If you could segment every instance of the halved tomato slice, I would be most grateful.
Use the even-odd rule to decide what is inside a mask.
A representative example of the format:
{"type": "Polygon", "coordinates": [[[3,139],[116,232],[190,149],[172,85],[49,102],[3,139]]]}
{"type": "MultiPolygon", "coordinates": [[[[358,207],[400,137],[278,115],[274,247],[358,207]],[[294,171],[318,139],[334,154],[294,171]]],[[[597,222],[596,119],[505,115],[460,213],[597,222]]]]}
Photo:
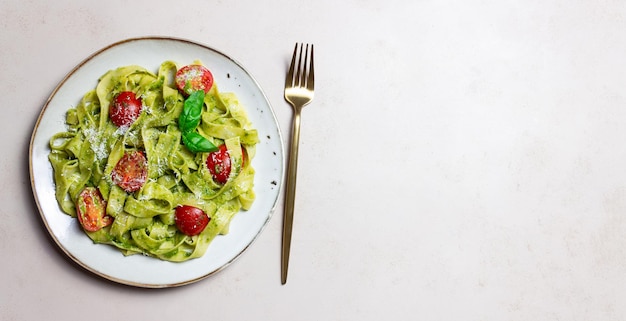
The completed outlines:
{"type": "Polygon", "coordinates": [[[106,226],[110,225],[113,221],[113,217],[106,215],[106,202],[97,188],[93,187],[85,187],[78,196],[76,203],[76,210],[78,219],[81,225],[86,231],[95,232],[106,226]]]}
{"type": "Polygon", "coordinates": [[[186,95],[190,95],[194,91],[202,90],[207,94],[210,90],[214,81],[212,73],[205,67],[201,65],[194,64],[185,66],[178,70],[175,76],[175,81],[179,90],[186,95]]]}
{"type": "MultiPolygon", "coordinates": [[[[220,184],[224,184],[227,182],[230,175],[232,166],[231,161],[230,154],[225,143],[218,147],[218,151],[212,152],[208,155],[206,162],[207,167],[212,175],[213,180],[220,184]]],[[[245,167],[247,163],[247,154],[245,149],[242,145],[242,167],[245,167]]]]}
{"type": "Polygon", "coordinates": [[[206,162],[207,167],[211,173],[212,177],[217,183],[221,184],[225,184],[230,176],[231,168],[231,162],[230,155],[227,148],[226,143],[219,146],[219,151],[211,152],[208,156],[206,162]]]}
{"type": "Polygon", "coordinates": [[[138,190],[143,186],[147,179],[148,169],[148,162],[142,151],[132,151],[123,155],[123,156],[118,162],[112,172],[111,178],[113,182],[127,192],[134,192],[138,190]]]}
{"type": "Polygon", "coordinates": [[[119,127],[131,125],[139,116],[142,110],[142,104],[141,99],[136,97],[135,93],[128,91],[124,91],[115,96],[114,100],[111,103],[109,111],[109,117],[114,124],[119,127]]]}
{"type": "Polygon", "coordinates": [[[176,207],[175,214],[175,222],[178,229],[183,233],[187,235],[192,236],[200,234],[206,227],[210,221],[210,217],[201,209],[193,206],[185,205],[180,206],[176,207]]]}

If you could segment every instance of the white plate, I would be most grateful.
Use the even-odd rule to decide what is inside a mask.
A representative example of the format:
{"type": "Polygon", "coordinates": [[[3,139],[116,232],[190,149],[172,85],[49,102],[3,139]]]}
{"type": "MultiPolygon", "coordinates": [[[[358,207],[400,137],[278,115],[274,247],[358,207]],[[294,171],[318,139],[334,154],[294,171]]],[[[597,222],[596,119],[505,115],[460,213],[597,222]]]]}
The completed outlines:
{"type": "Polygon", "coordinates": [[[69,257],[81,266],[98,275],[113,281],[134,286],[154,288],[180,286],[206,278],[227,266],[247,249],[267,224],[275,208],[283,176],[283,143],[274,112],[262,90],[250,74],[237,62],[216,50],[203,45],[180,39],[152,37],[125,40],[111,45],[90,56],[71,71],[52,93],[43,108],[33,131],[30,147],[30,168],[31,182],[35,199],[45,225],[54,240],[69,257]],[[83,232],[76,220],[63,213],[57,205],[52,169],[47,157],[50,151],[49,140],[53,134],[65,130],[64,117],[67,110],[77,104],[85,93],[96,86],[98,78],[107,71],[121,66],[134,64],[142,66],[156,73],[160,64],[168,59],[183,65],[199,60],[210,69],[221,92],[234,92],[245,107],[253,125],[258,130],[260,142],[257,146],[257,152],[252,164],[256,171],[254,186],[257,197],[250,211],[238,213],[231,223],[229,233],[214,240],[203,257],[180,263],[173,263],[139,255],[125,257],[113,246],[93,243],[83,232]]]}

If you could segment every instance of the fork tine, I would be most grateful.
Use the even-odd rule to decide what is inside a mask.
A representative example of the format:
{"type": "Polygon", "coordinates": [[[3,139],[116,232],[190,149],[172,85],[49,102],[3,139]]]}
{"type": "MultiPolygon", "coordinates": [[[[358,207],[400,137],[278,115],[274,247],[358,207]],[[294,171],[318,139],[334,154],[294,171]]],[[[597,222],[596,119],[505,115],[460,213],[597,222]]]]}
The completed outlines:
{"type": "MultiPolygon", "coordinates": [[[[305,72],[302,68],[302,60],[303,48],[303,44],[300,44],[299,56],[298,59],[294,84],[295,87],[299,87],[304,83],[303,79],[304,79],[305,72]]],[[[305,59],[306,61],[306,56],[305,59]]]]}
{"type": "Polygon", "coordinates": [[[286,79],[285,86],[287,88],[292,87],[294,82],[294,69],[296,60],[296,56],[298,48],[298,44],[296,43],[293,54],[291,62],[286,79]]]}
{"type": "Polygon", "coordinates": [[[314,48],[313,44],[311,44],[310,57],[309,69],[308,74],[307,85],[307,89],[312,90],[314,90],[314,48]]]}
{"type": "Polygon", "coordinates": [[[308,72],[308,67],[307,69],[309,58],[309,44],[308,45],[307,43],[305,48],[304,45],[301,45],[301,56],[303,51],[304,53],[304,60],[300,66],[301,72],[300,78],[299,81],[299,87],[306,87],[307,78],[308,72]]]}

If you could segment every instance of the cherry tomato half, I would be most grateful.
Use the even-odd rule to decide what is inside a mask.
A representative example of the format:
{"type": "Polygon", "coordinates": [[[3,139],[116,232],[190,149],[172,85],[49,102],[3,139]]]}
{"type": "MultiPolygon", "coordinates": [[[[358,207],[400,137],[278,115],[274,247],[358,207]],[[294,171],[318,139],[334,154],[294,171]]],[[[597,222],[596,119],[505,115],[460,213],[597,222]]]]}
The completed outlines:
{"type": "Polygon", "coordinates": [[[139,116],[142,110],[142,103],[140,99],[136,97],[134,93],[129,91],[125,91],[118,94],[111,103],[109,111],[109,116],[112,122],[118,127],[127,126],[133,123],[139,116]]]}
{"type": "Polygon", "coordinates": [[[175,208],[175,222],[177,227],[183,234],[191,236],[197,235],[201,233],[206,227],[210,221],[210,217],[202,210],[196,207],[191,206],[187,205],[182,205],[175,208]]]}
{"type": "Polygon", "coordinates": [[[86,231],[93,232],[97,231],[106,226],[112,224],[113,218],[105,213],[106,208],[106,204],[99,190],[94,187],[85,187],[79,195],[76,201],[76,210],[78,219],[81,225],[86,231]]]}
{"type": "Polygon", "coordinates": [[[133,151],[125,154],[118,162],[112,172],[111,178],[113,182],[127,192],[133,192],[139,190],[147,180],[148,164],[147,160],[142,151],[133,151]]]}
{"type": "Polygon", "coordinates": [[[205,67],[201,65],[187,65],[178,70],[175,76],[175,81],[179,91],[187,95],[194,91],[202,90],[207,94],[210,90],[214,81],[212,73],[205,67]]]}
{"type": "MultiPolygon", "coordinates": [[[[232,166],[231,162],[230,155],[225,144],[219,146],[219,151],[212,152],[208,155],[207,159],[206,164],[214,180],[220,184],[225,184],[229,178],[232,166]]],[[[247,161],[246,152],[242,145],[242,166],[245,166],[247,161]]]]}
{"type": "Polygon", "coordinates": [[[219,145],[219,150],[214,152],[209,153],[207,159],[206,164],[213,178],[217,183],[221,184],[225,184],[230,176],[231,168],[231,161],[229,153],[227,149],[226,144],[219,145]]]}

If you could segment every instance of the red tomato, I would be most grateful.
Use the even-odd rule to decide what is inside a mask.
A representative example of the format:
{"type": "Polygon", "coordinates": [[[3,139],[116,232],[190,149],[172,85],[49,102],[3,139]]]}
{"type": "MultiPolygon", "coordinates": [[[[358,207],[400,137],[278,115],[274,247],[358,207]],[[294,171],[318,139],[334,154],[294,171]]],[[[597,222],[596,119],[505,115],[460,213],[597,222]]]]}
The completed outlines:
{"type": "Polygon", "coordinates": [[[181,205],[176,208],[175,213],[175,220],[177,228],[183,233],[190,236],[198,235],[203,231],[210,221],[210,217],[202,210],[196,207],[191,206],[187,205],[181,205]]]}
{"type": "Polygon", "coordinates": [[[86,231],[93,232],[97,231],[106,226],[112,224],[113,218],[105,213],[106,208],[106,204],[99,190],[94,187],[85,187],[79,195],[76,201],[76,210],[78,219],[81,225],[86,231]]]}
{"type": "Polygon", "coordinates": [[[148,164],[147,159],[141,151],[134,151],[125,154],[118,162],[113,170],[111,175],[112,181],[127,192],[133,192],[139,190],[147,180],[148,164]]]}
{"type": "MultiPolygon", "coordinates": [[[[215,181],[221,184],[225,184],[230,176],[231,168],[232,167],[231,162],[230,155],[225,144],[222,144],[217,151],[210,153],[207,158],[206,164],[212,176],[215,181]]],[[[247,158],[245,150],[242,145],[242,167],[246,166],[247,158]]]]}
{"type": "Polygon", "coordinates": [[[225,184],[229,177],[231,170],[231,161],[229,153],[225,144],[219,146],[219,151],[212,152],[208,155],[207,159],[206,164],[212,176],[215,181],[221,184],[225,184]]]}
{"type": "Polygon", "coordinates": [[[187,95],[194,91],[202,90],[207,94],[210,90],[214,81],[212,74],[208,69],[201,65],[187,65],[178,70],[175,76],[175,81],[179,90],[187,95]]]}
{"type": "Polygon", "coordinates": [[[142,108],[142,104],[141,100],[137,98],[133,92],[128,91],[124,91],[119,93],[114,99],[111,103],[109,111],[109,116],[112,122],[119,127],[127,126],[133,123],[139,116],[141,112],[142,108]]]}

